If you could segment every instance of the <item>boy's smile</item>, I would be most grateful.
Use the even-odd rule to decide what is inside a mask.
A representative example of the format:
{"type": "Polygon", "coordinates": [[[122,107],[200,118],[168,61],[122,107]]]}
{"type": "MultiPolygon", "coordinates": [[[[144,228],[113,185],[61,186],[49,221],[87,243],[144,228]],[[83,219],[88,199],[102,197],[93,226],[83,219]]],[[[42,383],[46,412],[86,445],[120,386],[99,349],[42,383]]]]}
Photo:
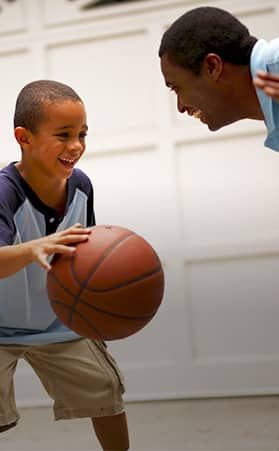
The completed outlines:
{"type": "Polygon", "coordinates": [[[40,125],[37,133],[31,135],[30,140],[30,148],[32,156],[40,166],[44,166],[45,171],[50,172],[55,176],[69,177],[75,165],[78,161],[85,150],[85,140],[87,132],[86,115],[84,105],[80,102],[67,101],[62,103],[51,105],[45,107],[46,117],[46,121],[40,125]]]}
{"type": "Polygon", "coordinates": [[[19,127],[15,132],[23,150],[23,158],[18,168],[27,181],[30,174],[36,174],[36,178],[41,177],[41,183],[51,183],[57,181],[65,181],[71,174],[74,167],[81,157],[85,150],[85,141],[88,128],[86,121],[86,114],[84,106],[82,102],[68,100],[61,103],[52,104],[44,106],[45,120],[40,123],[36,132],[33,133],[29,130],[19,127]]]}

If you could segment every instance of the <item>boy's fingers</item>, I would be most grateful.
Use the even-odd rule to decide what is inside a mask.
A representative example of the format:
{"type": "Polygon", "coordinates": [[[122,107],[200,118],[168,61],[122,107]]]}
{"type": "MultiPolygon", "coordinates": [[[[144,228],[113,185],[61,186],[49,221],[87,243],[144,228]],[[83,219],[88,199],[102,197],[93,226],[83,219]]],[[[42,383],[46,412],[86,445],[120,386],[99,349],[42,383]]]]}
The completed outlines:
{"type": "Polygon", "coordinates": [[[42,255],[39,255],[38,258],[38,262],[42,267],[44,269],[48,271],[51,269],[51,266],[47,260],[46,256],[42,255]]]}
{"type": "Polygon", "coordinates": [[[90,228],[84,228],[81,226],[74,226],[70,228],[62,231],[61,234],[62,236],[66,236],[70,234],[77,234],[75,235],[85,234],[89,235],[91,232],[90,228]]]}
{"type": "Polygon", "coordinates": [[[73,254],[75,252],[76,248],[74,246],[70,246],[64,245],[60,244],[62,245],[57,245],[52,248],[50,255],[56,253],[64,254],[69,255],[73,254]]]}
{"type": "Polygon", "coordinates": [[[62,238],[61,243],[66,244],[76,243],[88,240],[88,236],[87,234],[77,235],[73,234],[75,235],[67,235],[62,238]]]}
{"type": "Polygon", "coordinates": [[[89,232],[91,228],[89,227],[85,227],[81,224],[79,223],[77,223],[75,224],[71,227],[76,228],[88,231],[89,232]]]}
{"type": "Polygon", "coordinates": [[[48,262],[42,261],[40,261],[40,263],[44,270],[45,269],[46,271],[50,271],[51,270],[51,266],[48,262]]]}

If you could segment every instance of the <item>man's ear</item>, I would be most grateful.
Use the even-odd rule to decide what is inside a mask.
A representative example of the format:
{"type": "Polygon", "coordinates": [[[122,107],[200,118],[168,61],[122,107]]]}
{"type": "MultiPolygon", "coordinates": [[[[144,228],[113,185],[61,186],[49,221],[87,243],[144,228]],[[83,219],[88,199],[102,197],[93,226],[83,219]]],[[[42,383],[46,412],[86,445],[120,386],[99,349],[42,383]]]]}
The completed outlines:
{"type": "Polygon", "coordinates": [[[218,81],[222,73],[224,64],[222,58],[221,60],[220,56],[214,53],[208,53],[204,59],[202,67],[202,71],[205,76],[209,79],[213,81],[218,81]]]}
{"type": "Polygon", "coordinates": [[[22,127],[16,127],[14,130],[14,135],[17,141],[21,148],[25,149],[30,143],[30,133],[26,128],[22,127]]]}

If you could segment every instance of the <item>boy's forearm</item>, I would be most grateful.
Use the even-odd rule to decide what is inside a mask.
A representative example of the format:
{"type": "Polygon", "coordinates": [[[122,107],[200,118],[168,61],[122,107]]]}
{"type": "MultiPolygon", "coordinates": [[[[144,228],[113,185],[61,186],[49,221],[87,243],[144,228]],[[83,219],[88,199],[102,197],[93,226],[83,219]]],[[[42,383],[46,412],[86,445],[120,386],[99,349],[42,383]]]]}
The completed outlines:
{"type": "Polygon", "coordinates": [[[30,264],[33,260],[32,254],[31,247],[28,243],[23,243],[21,244],[5,246],[0,247],[0,278],[7,277],[14,274],[25,267],[26,265],[30,264]]]}

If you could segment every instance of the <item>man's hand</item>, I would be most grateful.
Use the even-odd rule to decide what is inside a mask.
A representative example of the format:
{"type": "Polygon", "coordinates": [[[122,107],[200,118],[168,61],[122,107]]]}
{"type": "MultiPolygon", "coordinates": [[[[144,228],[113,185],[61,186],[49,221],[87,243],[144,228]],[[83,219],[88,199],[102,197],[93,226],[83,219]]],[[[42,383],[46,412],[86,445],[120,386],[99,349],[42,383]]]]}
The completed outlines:
{"type": "Polygon", "coordinates": [[[261,71],[257,71],[257,76],[253,81],[255,87],[262,90],[267,96],[272,97],[275,101],[279,102],[279,75],[261,71]]]}

